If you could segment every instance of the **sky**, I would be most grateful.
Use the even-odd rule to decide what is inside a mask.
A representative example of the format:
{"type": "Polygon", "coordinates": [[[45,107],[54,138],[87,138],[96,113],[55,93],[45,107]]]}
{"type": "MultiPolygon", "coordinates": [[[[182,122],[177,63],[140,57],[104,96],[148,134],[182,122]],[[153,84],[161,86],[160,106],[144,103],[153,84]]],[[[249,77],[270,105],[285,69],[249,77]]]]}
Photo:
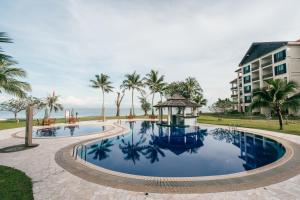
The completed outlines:
{"type": "MultiPolygon", "coordinates": [[[[164,74],[167,82],[182,80],[189,76],[195,77],[199,82],[210,105],[219,98],[230,97],[230,81],[235,78],[234,71],[238,68],[238,64],[250,46],[252,42],[275,41],[293,41],[300,38],[299,13],[300,0],[254,0],[250,1],[224,0],[166,0],[162,1],[148,0],[113,1],[97,0],[62,0],[58,1],[48,0],[0,0],[0,32],[7,32],[15,43],[2,45],[3,49],[19,62],[18,66],[23,68],[29,73],[26,79],[32,86],[32,96],[44,97],[54,91],[61,96],[61,102],[67,106],[82,107],[93,107],[100,106],[101,92],[89,87],[89,80],[94,78],[95,74],[104,73],[110,75],[114,88],[118,89],[126,74],[136,71],[143,76],[152,69],[164,74]]],[[[106,96],[106,103],[107,107],[113,107],[116,94],[111,93],[106,96]]],[[[130,96],[127,92],[123,101],[123,106],[130,107],[130,96]]],[[[0,101],[8,100],[11,96],[1,94],[0,101]]],[[[135,99],[136,105],[139,100],[135,99]]]]}

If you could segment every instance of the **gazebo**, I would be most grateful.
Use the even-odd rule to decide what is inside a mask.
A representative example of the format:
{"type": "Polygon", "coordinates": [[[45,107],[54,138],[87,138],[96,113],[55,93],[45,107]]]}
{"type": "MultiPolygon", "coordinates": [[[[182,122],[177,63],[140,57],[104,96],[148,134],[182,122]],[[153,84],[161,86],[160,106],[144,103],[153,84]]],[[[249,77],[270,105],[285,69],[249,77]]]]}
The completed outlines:
{"type": "Polygon", "coordinates": [[[167,108],[168,112],[166,125],[171,126],[180,126],[193,125],[196,123],[196,119],[198,116],[198,109],[200,105],[189,100],[178,94],[175,94],[163,102],[161,102],[154,106],[155,107],[159,110],[159,123],[163,125],[163,113],[163,108],[167,108]]]}

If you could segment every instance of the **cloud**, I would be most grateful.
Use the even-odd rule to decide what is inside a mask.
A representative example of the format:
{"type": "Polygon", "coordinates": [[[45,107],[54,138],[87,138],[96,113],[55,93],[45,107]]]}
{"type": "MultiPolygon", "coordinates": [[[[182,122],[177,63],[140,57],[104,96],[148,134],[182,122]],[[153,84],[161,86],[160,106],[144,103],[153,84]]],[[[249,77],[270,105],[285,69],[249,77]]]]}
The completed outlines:
{"type": "MultiPolygon", "coordinates": [[[[97,105],[99,94],[96,90],[89,88],[89,81],[96,73],[106,73],[110,75],[115,87],[119,87],[125,73],[137,72],[143,74],[147,73],[151,68],[157,69],[166,76],[167,81],[181,80],[188,76],[193,76],[198,79],[210,104],[219,97],[225,98],[230,95],[229,82],[234,76],[234,72],[240,60],[252,42],[259,41],[294,40],[299,39],[298,21],[300,14],[297,10],[300,4],[297,0],[273,1],[262,0],[246,1],[223,0],[211,1],[168,1],[100,1],[66,0],[57,2],[51,1],[38,2],[34,0],[12,2],[7,0],[0,3],[0,17],[2,21],[0,25],[0,30],[7,31],[15,40],[14,44],[5,46],[9,53],[17,58],[22,66],[27,70],[29,75],[28,80],[33,86],[33,95],[42,96],[55,90],[61,95],[64,103],[82,106],[97,105]],[[23,13],[29,10],[28,14],[24,18],[23,13]]],[[[111,92],[106,98],[108,105],[113,106],[115,94],[111,92]]],[[[130,94],[124,98],[124,105],[130,105],[130,94]]]]}

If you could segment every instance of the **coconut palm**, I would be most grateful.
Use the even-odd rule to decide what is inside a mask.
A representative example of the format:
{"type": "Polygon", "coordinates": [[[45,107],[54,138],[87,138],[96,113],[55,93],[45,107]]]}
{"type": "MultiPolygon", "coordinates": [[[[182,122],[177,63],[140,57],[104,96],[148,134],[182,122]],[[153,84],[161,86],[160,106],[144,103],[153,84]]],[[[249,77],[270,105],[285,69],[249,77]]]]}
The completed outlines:
{"type": "Polygon", "coordinates": [[[194,96],[193,99],[194,102],[201,106],[201,107],[206,105],[207,103],[207,99],[204,99],[203,95],[202,94],[200,95],[194,96]]]}
{"type": "Polygon", "coordinates": [[[164,75],[160,76],[159,77],[158,71],[151,70],[150,73],[146,74],[145,81],[145,83],[149,88],[152,94],[152,99],[151,103],[152,115],[154,115],[154,108],[153,106],[155,94],[158,92],[161,92],[162,89],[164,84],[164,75]]]}
{"type": "Polygon", "coordinates": [[[140,76],[140,75],[135,72],[131,74],[126,74],[125,77],[126,78],[123,82],[121,86],[121,88],[125,89],[126,90],[131,90],[132,93],[131,98],[131,108],[130,115],[131,115],[135,116],[134,105],[134,90],[136,90],[140,92],[140,93],[144,93],[143,87],[144,85],[140,76]]]}
{"type": "Polygon", "coordinates": [[[298,87],[297,83],[293,81],[287,82],[281,79],[274,80],[266,80],[267,87],[259,89],[253,91],[253,101],[251,105],[251,109],[260,108],[268,108],[272,111],[276,113],[279,121],[280,130],[284,129],[283,128],[283,123],[282,114],[284,111],[291,110],[296,112],[300,107],[300,93],[295,93],[298,87]]]}
{"type": "Polygon", "coordinates": [[[186,97],[190,99],[194,97],[195,96],[200,95],[203,91],[199,83],[196,79],[192,77],[187,77],[189,78],[186,78],[184,83],[185,87],[186,97]]]}
{"type": "Polygon", "coordinates": [[[49,116],[50,118],[52,111],[56,112],[60,110],[63,110],[63,105],[59,103],[59,97],[61,96],[55,95],[55,92],[53,92],[53,94],[48,96],[45,100],[45,103],[46,109],[49,108],[49,114],[48,118],[49,116]]]}
{"type": "Polygon", "coordinates": [[[102,113],[103,121],[105,121],[105,107],[104,103],[105,97],[104,99],[105,93],[107,93],[112,92],[113,86],[111,86],[112,82],[109,81],[109,76],[102,73],[99,75],[95,75],[96,80],[90,80],[91,84],[92,84],[91,87],[97,89],[101,89],[102,93],[102,113]]]}
{"type": "MultiPolygon", "coordinates": [[[[0,45],[0,94],[4,92],[19,97],[25,97],[27,92],[31,90],[31,88],[29,84],[25,82],[19,80],[16,78],[22,78],[26,77],[26,73],[22,68],[12,67],[18,63],[10,56],[5,54],[4,54],[2,49],[0,45]]],[[[0,32],[0,43],[11,43],[12,41],[7,35],[6,33],[2,32],[0,32]]]]}
{"type": "MultiPolygon", "coordinates": [[[[12,41],[5,32],[0,32],[0,43],[12,43],[12,41]]],[[[11,56],[4,54],[2,49],[0,45],[0,61],[11,61],[13,60],[11,56]]]]}

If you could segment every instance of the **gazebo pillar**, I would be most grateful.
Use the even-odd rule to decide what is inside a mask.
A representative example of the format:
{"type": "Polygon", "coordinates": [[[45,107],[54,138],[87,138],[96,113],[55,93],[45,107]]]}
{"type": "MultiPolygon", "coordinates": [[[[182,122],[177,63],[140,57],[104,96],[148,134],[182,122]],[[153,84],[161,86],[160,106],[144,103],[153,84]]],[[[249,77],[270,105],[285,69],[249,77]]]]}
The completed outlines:
{"type": "Polygon", "coordinates": [[[170,125],[171,125],[171,117],[172,113],[171,109],[173,108],[169,107],[168,108],[168,113],[167,124],[170,125]]]}
{"type": "Polygon", "coordinates": [[[161,124],[162,123],[163,115],[163,111],[162,107],[159,107],[159,123],[161,124]]]}

